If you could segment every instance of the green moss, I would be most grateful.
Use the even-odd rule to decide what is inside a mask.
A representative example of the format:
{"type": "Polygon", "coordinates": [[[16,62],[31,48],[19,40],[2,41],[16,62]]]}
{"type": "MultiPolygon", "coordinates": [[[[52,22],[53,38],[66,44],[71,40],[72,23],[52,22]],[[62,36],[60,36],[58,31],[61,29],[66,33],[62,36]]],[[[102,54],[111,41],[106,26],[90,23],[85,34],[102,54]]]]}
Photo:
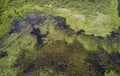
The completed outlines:
{"type": "MultiPolygon", "coordinates": [[[[3,23],[4,24],[0,25],[5,27],[1,27],[2,32],[1,30],[0,34],[1,36],[5,34],[8,30],[9,27],[8,27],[10,24],[9,20],[7,20],[6,19],[8,14],[11,14],[15,16],[15,17],[21,16],[26,13],[34,10],[37,10],[45,12],[45,13],[57,16],[61,16],[66,18],[67,22],[68,25],[76,31],[80,30],[81,29],[85,29],[87,34],[92,34],[90,33],[97,35],[106,36],[107,33],[108,35],[110,31],[119,26],[120,22],[118,21],[120,20],[117,15],[117,9],[116,11],[117,6],[115,5],[117,5],[117,1],[112,0],[110,1],[103,1],[105,2],[99,1],[102,3],[98,4],[100,2],[96,1],[94,2],[86,1],[82,2],[74,1],[71,2],[67,1],[59,2],[61,1],[55,2],[57,1],[50,2],[52,1],[43,1],[41,0],[39,6],[36,2],[32,2],[30,1],[26,4],[25,5],[25,1],[18,1],[16,2],[12,1],[12,5],[8,5],[11,7],[7,8],[10,10],[3,10],[7,13],[3,14],[3,23]],[[98,26],[96,25],[95,25],[89,21],[86,20],[80,23],[76,24],[76,22],[72,16],[76,14],[80,14],[81,16],[81,14],[85,15],[88,20],[91,20],[91,18],[86,16],[92,16],[92,12],[93,13],[95,12],[99,12],[105,14],[103,15],[107,15],[108,14],[110,18],[106,18],[110,21],[105,21],[105,24],[103,24],[99,25],[102,27],[99,29],[104,28],[105,25],[107,26],[105,30],[103,30],[96,32],[96,30],[92,29],[94,26],[98,26]],[[62,13],[63,9],[61,12],[57,12],[54,10],[52,9],[59,9],[62,5],[63,7],[61,8],[65,8],[67,11],[67,9],[71,11],[70,13],[62,13]],[[19,12],[19,15],[16,16],[16,15],[13,10],[17,10],[15,11],[19,12]],[[5,29],[7,29],[6,31],[2,31],[5,29]],[[106,30],[108,28],[111,30],[106,30]],[[51,3],[55,3],[54,5],[51,3]],[[67,3],[66,5],[63,3],[67,3]],[[17,5],[17,7],[14,6],[17,5]],[[41,5],[42,3],[42,7],[41,5]],[[7,21],[7,23],[5,22],[7,21]],[[21,6],[18,6],[19,5],[21,6]]],[[[79,22],[78,20],[77,22],[79,22]]]]}
{"type": "MultiPolygon", "coordinates": [[[[105,37],[110,34],[111,31],[116,29],[120,24],[120,18],[118,17],[117,6],[117,0],[105,0],[107,1],[101,0],[93,0],[93,2],[86,0],[77,1],[73,0],[67,0],[63,1],[59,0],[58,1],[54,0],[50,1],[46,0],[29,0],[27,3],[27,0],[22,0],[18,1],[14,0],[10,1],[11,0],[5,0],[4,2],[0,1],[0,7],[2,7],[2,9],[0,9],[0,38],[4,37],[8,32],[10,30],[11,24],[14,19],[18,19],[18,20],[26,15],[26,13],[37,11],[43,12],[47,15],[58,16],[66,18],[67,25],[74,30],[75,30],[74,34],[70,32],[71,36],[67,36],[69,35],[65,31],[57,30],[53,27],[57,24],[53,21],[55,20],[47,21],[45,22],[43,27],[38,27],[41,29],[41,33],[44,34],[47,32],[46,28],[49,28],[49,34],[45,39],[44,37],[44,42],[49,44],[43,49],[42,53],[40,55],[45,56],[46,52],[51,54],[49,54],[52,60],[52,57],[51,53],[55,55],[60,52],[64,52],[65,48],[66,47],[63,46],[64,42],[59,49],[59,45],[50,46],[54,41],[63,40],[68,41],[66,42],[70,44],[74,43],[74,40],[78,40],[86,49],[83,50],[92,51],[97,51],[99,46],[100,47],[104,48],[107,52],[111,52],[116,51],[120,52],[120,45],[118,40],[113,40],[113,41],[105,37]],[[81,29],[85,29],[85,34],[79,35],[80,36],[75,35],[75,33],[81,29]],[[102,36],[104,37],[104,39],[100,39],[95,36],[102,36]],[[8,19],[8,15],[12,15],[13,17],[12,19],[8,19]],[[94,37],[89,34],[93,34],[95,35],[94,37]],[[99,19],[104,19],[103,21],[99,22],[101,20],[99,19]],[[55,51],[53,48],[56,46],[56,47],[55,51]],[[46,26],[49,25],[49,27],[46,26]],[[51,40],[51,42],[48,41],[51,40]]],[[[26,49],[28,53],[26,53],[28,61],[28,63],[30,58],[32,62],[34,60],[38,54],[38,52],[34,52],[37,50],[42,48],[38,45],[36,46],[37,43],[36,38],[25,31],[19,33],[13,34],[8,37],[3,39],[0,47],[0,51],[7,51],[9,55],[6,57],[1,59],[0,62],[0,67],[1,65],[0,72],[0,76],[5,76],[10,75],[15,76],[20,72],[21,68],[18,67],[16,68],[11,67],[16,61],[19,57],[20,53],[25,51],[26,49]]],[[[76,51],[78,48],[75,50],[71,48],[75,48],[78,44],[73,44],[74,47],[70,47],[69,51],[70,50],[74,51],[70,58],[72,60],[68,61],[75,65],[81,69],[86,68],[81,72],[86,73],[84,70],[87,70],[86,66],[82,64],[81,66],[77,65],[78,64],[82,62],[82,58],[80,55],[85,54],[86,57],[86,53],[83,52],[78,54],[77,55],[76,51]],[[76,60],[74,59],[79,59],[79,63],[78,60],[75,61],[76,60]]],[[[41,70],[38,68],[36,68],[40,70],[33,71],[25,75],[32,76],[38,74],[41,76],[45,75],[49,75],[49,71],[51,71],[51,76],[54,76],[64,74],[64,73],[57,72],[54,70],[50,68],[47,71],[41,70]]],[[[69,72],[74,74],[79,71],[78,68],[75,68],[70,65],[68,70],[69,72]],[[70,71],[71,67],[76,71],[71,70],[70,71]]],[[[49,62],[47,61],[47,56],[45,59],[45,63],[49,62]]],[[[56,58],[53,57],[54,58],[53,61],[56,61],[56,58]]],[[[83,58],[83,62],[84,64],[84,60],[83,58]]],[[[59,63],[56,64],[59,65],[59,63]]],[[[26,30],[29,31],[31,30],[26,30]]],[[[71,52],[66,52],[69,53],[71,52]]],[[[39,56],[38,59],[39,61],[39,56]]],[[[105,74],[108,75],[110,74],[105,74]]]]}
{"type": "Polygon", "coordinates": [[[113,71],[111,71],[107,73],[106,71],[105,76],[120,76],[120,75],[113,71]]]}

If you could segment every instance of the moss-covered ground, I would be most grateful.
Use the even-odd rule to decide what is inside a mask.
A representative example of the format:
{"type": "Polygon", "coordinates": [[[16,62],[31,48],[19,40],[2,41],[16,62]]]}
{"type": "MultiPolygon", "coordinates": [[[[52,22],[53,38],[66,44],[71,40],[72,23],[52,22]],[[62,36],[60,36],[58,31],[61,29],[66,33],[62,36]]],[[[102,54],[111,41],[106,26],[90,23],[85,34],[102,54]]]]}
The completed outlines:
{"type": "Polygon", "coordinates": [[[0,76],[120,76],[120,27],[120,19],[118,15],[118,9],[117,11],[118,4],[117,0],[56,0],[1,0],[0,3],[0,76]]]}

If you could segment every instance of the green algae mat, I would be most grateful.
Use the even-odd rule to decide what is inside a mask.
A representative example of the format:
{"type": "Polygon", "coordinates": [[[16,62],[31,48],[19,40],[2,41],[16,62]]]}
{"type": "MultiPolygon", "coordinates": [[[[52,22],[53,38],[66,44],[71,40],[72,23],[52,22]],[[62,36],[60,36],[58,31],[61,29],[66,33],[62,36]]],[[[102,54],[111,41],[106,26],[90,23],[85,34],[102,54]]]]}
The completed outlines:
{"type": "Polygon", "coordinates": [[[1,0],[0,3],[0,76],[120,76],[120,4],[120,0],[1,0]]]}

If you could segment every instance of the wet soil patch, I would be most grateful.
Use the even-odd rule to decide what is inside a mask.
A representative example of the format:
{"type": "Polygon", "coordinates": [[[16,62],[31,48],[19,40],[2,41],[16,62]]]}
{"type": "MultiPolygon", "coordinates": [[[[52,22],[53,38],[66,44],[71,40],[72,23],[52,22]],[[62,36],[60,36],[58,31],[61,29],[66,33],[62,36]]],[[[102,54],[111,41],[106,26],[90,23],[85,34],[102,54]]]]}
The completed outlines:
{"type": "Polygon", "coordinates": [[[6,52],[1,51],[0,54],[0,58],[2,58],[8,56],[8,53],[6,52]]]}
{"type": "Polygon", "coordinates": [[[77,30],[76,35],[80,35],[86,32],[85,31],[85,30],[82,29],[78,31],[77,30]]]}
{"type": "Polygon", "coordinates": [[[11,25],[13,25],[11,27],[11,31],[10,29],[9,34],[16,33],[14,32],[19,32],[20,31],[20,27],[19,24],[20,26],[20,21],[18,20],[14,20],[11,25]]]}
{"type": "Polygon", "coordinates": [[[38,44],[43,44],[42,36],[43,37],[41,34],[40,30],[37,28],[33,28],[33,31],[30,33],[36,36],[38,44]]]}
{"type": "Polygon", "coordinates": [[[36,25],[42,24],[46,19],[46,17],[44,16],[40,16],[41,13],[37,12],[36,12],[33,14],[28,13],[24,19],[24,21],[25,21],[33,26],[36,25]]]}
{"type": "Polygon", "coordinates": [[[9,19],[13,18],[13,16],[9,14],[8,17],[9,19]]]}
{"type": "Polygon", "coordinates": [[[54,17],[55,20],[60,28],[65,29],[69,29],[69,25],[67,25],[66,20],[67,19],[57,16],[59,17],[54,17]]]}
{"type": "Polygon", "coordinates": [[[120,36],[120,27],[118,27],[118,29],[109,33],[111,34],[107,37],[112,38],[119,38],[120,36]]]}
{"type": "Polygon", "coordinates": [[[112,70],[120,74],[120,73],[119,69],[120,70],[119,66],[120,68],[120,53],[116,52],[108,53],[102,49],[96,52],[92,52],[94,53],[90,52],[90,54],[89,52],[88,59],[86,59],[87,63],[90,63],[92,66],[97,72],[96,72],[98,75],[99,76],[99,75],[104,76],[105,72],[105,70],[110,71],[112,70]]]}

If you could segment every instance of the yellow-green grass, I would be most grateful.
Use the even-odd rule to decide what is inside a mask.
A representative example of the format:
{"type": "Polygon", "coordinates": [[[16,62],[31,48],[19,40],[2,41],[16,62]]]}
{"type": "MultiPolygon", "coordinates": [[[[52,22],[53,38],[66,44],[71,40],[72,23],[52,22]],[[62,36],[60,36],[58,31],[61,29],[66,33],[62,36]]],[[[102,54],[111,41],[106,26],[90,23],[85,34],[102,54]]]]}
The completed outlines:
{"type": "MultiPolygon", "coordinates": [[[[52,3],[48,5],[46,1],[42,1],[42,0],[40,1],[46,3],[41,5],[43,6],[41,6],[40,2],[39,4],[31,3],[30,2],[22,6],[23,7],[18,6],[16,7],[12,6],[7,10],[4,11],[2,17],[3,24],[1,25],[0,36],[3,36],[9,30],[10,22],[13,20],[8,19],[7,15],[8,16],[10,14],[14,16],[16,19],[17,17],[19,18],[19,15],[21,16],[26,13],[32,11],[30,12],[37,10],[37,11],[41,11],[43,12],[51,15],[65,17],[68,25],[73,29],[76,31],[81,30],[79,29],[84,29],[86,32],[86,34],[94,34],[98,36],[106,36],[111,31],[114,29],[116,29],[120,24],[119,20],[120,20],[117,13],[117,1],[113,0],[111,0],[111,2],[108,1],[108,4],[107,1],[103,2],[103,5],[101,2],[100,4],[96,2],[97,3],[87,2],[82,2],[79,4],[78,5],[76,0],[72,2],[77,4],[76,5],[72,6],[72,3],[71,3],[64,5],[63,3],[59,3],[62,5],[57,7],[57,4],[53,4],[52,3]],[[15,10],[20,14],[18,15],[17,16],[14,12],[14,9],[15,10]],[[61,11],[57,10],[61,8],[65,9],[63,10],[59,10],[61,11]],[[80,16],[85,16],[83,20],[80,20],[83,18],[80,16]],[[69,12],[63,12],[66,11],[69,10],[69,12]],[[78,16],[77,18],[73,16],[78,16]],[[60,6],[65,5],[62,7],[60,6]],[[100,17],[99,14],[100,14],[101,14],[100,17]],[[101,15],[103,16],[102,18],[101,16],[101,15]],[[102,22],[101,20],[102,19],[102,22]]],[[[15,2],[19,4],[21,2],[22,4],[22,1],[19,2],[15,2]]],[[[54,3],[54,1],[52,2],[54,3]]]]}

